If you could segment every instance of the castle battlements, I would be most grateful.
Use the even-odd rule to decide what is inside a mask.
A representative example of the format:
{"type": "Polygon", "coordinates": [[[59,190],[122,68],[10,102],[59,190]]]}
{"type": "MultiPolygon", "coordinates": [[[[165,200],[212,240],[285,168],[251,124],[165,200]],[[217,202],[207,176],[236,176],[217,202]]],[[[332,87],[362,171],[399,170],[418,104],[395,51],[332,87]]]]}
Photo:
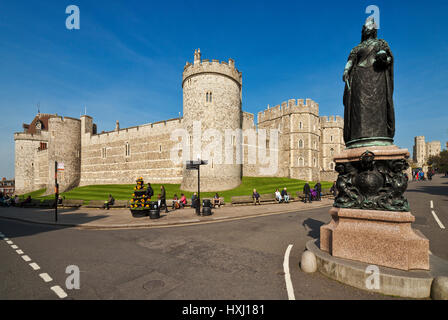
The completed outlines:
{"type": "Polygon", "coordinates": [[[344,125],[344,121],[342,117],[338,116],[334,117],[335,116],[328,116],[330,117],[325,116],[321,116],[320,118],[320,122],[322,126],[322,128],[330,128],[332,127],[343,128],[344,125]]]}
{"type": "Polygon", "coordinates": [[[269,107],[263,111],[258,113],[258,123],[271,120],[288,115],[295,113],[310,113],[318,116],[319,112],[319,106],[316,102],[311,99],[288,99],[290,100],[281,103],[281,105],[277,105],[271,108],[269,107]]]}
{"type": "Polygon", "coordinates": [[[184,68],[182,86],[182,88],[185,81],[194,75],[198,74],[209,73],[216,73],[224,75],[234,80],[241,88],[242,82],[242,73],[235,68],[235,63],[233,59],[229,59],[228,62],[212,59],[212,61],[205,59],[201,60],[201,56],[200,49],[195,50],[194,60],[193,64],[187,62],[184,68]]]}
{"type": "Polygon", "coordinates": [[[178,129],[183,118],[172,118],[174,119],[165,120],[153,123],[144,124],[142,125],[125,128],[121,128],[118,130],[107,131],[91,135],[90,134],[90,138],[96,141],[107,140],[111,138],[118,138],[123,135],[136,136],[140,135],[144,136],[149,135],[156,135],[166,133],[171,133],[172,130],[178,129]]]}

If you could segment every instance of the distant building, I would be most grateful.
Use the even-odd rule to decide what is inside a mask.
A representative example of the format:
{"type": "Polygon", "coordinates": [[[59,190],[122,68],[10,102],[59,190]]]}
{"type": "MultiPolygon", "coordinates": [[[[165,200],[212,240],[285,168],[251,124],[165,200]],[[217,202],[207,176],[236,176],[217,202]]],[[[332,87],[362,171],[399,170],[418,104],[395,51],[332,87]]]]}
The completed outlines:
{"type": "Polygon", "coordinates": [[[4,176],[0,182],[0,192],[4,194],[6,194],[10,196],[14,194],[15,188],[15,181],[13,180],[7,180],[4,176]]]}
{"type": "Polygon", "coordinates": [[[420,167],[424,167],[429,157],[435,155],[439,155],[441,151],[441,142],[437,141],[425,142],[425,136],[416,136],[413,149],[413,159],[416,164],[420,167]]]}

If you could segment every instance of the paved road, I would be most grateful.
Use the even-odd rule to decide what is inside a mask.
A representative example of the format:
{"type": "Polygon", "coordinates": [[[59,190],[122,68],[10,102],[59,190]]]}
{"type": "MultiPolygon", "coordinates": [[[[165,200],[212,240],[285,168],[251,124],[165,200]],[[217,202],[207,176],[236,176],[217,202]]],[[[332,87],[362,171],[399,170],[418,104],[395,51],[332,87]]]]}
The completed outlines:
{"type": "MultiPolygon", "coordinates": [[[[60,299],[50,288],[59,285],[68,295],[67,299],[288,299],[283,271],[283,261],[286,248],[289,244],[293,245],[290,258],[290,271],[296,299],[393,299],[387,297],[359,290],[328,279],[318,274],[309,275],[300,271],[298,264],[307,240],[318,237],[320,225],[329,222],[328,207],[309,211],[192,226],[152,229],[95,231],[30,224],[0,219],[0,231],[18,248],[14,249],[4,240],[0,242],[1,265],[0,299],[60,299]],[[80,290],[65,289],[66,269],[68,265],[78,265],[81,271],[80,290]],[[31,261],[25,262],[15,250],[19,249],[30,257],[31,261]],[[40,273],[47,273],[53,280],[47,283],[40,277],[40,273]],[[40,270],[34,270],[28,265],[33,262],[39,265],[40,270]]],[[[436,177],[433,181],[411,183],[407,195],[411,203],[412,212],[417,218],[415,227],[421,230],[431,241],[431,252],[448,260],[447,231],[440,229],[431,212],[429,200],[433,200],[433,209],[443,224],[448,227],[448,178],[436,177]]]]}

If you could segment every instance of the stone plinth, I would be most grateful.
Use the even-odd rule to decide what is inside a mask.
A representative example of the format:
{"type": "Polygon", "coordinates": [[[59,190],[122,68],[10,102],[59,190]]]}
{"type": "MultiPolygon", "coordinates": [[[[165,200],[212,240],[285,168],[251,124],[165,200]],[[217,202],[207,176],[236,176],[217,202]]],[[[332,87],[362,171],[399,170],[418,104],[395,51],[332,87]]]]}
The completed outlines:
{"type": "Polygon", "coordinates": [[[336,257],[354,260],[377,265],[404,270],[418,269],[429,270],[429,240],[419,233],[412,229],[411,224],[416,218],[409,212],[400,212],[337,208],[330,209],[332,220],[329,224],[321,227],[320,249],[336,257]]]}

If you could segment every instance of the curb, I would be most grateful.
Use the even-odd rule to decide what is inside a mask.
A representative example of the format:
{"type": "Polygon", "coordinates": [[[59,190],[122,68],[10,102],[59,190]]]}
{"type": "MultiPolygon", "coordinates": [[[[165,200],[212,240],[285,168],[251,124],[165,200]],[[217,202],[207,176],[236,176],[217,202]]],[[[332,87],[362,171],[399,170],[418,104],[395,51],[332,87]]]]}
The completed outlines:
{"type": "Polygon", "coordinates": [[[443,273],[448,272],[448,262],[436,256],[430,255],[430,271],[419,270],[405,271],[378,266],[380,288],[368,289],[366,285],[366,281],[371,274],[365,270],[371,265],[362,262],[334,257],[327,253],[320,250],[317,244],[318,240],[311,240],[306,243],[306,249],[311,252],[316,256],[317,264],[317,270],[324,275],[332,279],[350,286],[367,291],[392,296],[396,296],[408,298],[423,299],[431,297],[431,287],[434,278],[443,273]]]}
{"type": "Polygon", "coordinates": [[[122,224],[100,225],[92,225],[74,224],[66,223],[44,222],[13,217],[6,217],[0,215],[0,219],[4,219],[29,223],[51,226],[70,227],[79,229],[92,230],[124,229],[129,229],[160,228],[169,227],[184,226],[215,223],[238,220],[274,215],[298,212],[323,208],[332,206],[328,204],[321,205],[311,208],[296,209],[292,210],[254,214],[242,216],[228,217],[220,217],[200,220],[200,217],[195,217],[190,219],[170,222],[159,222],[135,224],[122,224]]]}

